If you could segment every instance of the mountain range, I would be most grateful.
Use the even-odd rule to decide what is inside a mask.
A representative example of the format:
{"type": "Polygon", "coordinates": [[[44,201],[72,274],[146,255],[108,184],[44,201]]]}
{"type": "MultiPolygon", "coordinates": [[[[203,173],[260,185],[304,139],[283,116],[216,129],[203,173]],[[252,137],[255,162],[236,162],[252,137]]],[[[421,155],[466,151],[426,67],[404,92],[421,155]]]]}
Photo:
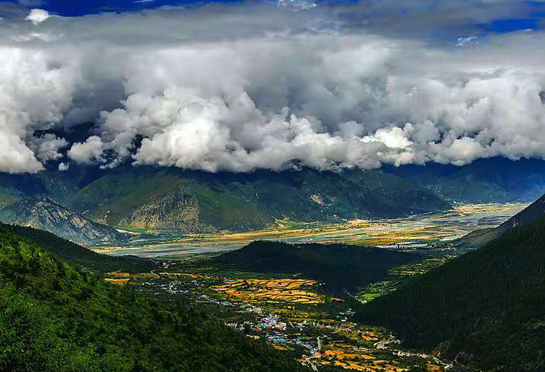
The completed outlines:
{"type": "Polygon", "coordinates": [[[545,193],[545,161],[537,159],[522,159],[515,161],[501,157],[485,159],[480,159],[468,165],[460,166],[445,164],[429,163],[425,165],[406,165],[398,167],[386,165],[382,168],[384,172],[396,175],[428,189],[438,195],[450,201],[477,203],[497,203],[526,201],[531,203],[545,193]]]}
{"type": "Polygon", "coordinates": [[[124,242],[129,236],[122,230],[145,231],[175,231],[181,233],[206,233],[224,231],[244,231],[265,228],[278,220],[287,219],[300,222],[319,221],[331,222],[354,219],[392,218],[446,210],[455,202],[516,202],[530,200],[545,191],[545,161],[523,159],[515,162],[507,159],[493,158],[478,161],[462,167],[435,164],[394,167],[386,166],[379,170],[348,169],[336,171],[320,171],[304,167],[278,172],[262,170],[249,173],[209,172],[185,170],[177,168],[123,165],[113,169],[72,165],[69,170],[61,172],[53,168],[34,174],[15,175],[0,173],[0,222],[29,226],[49,231],[83,245],[124,242]]]}
{"type": "Polygon", "coordinates": [[[411,182],[379,170],[334,172],[318,171],[306,168],[281,172],[261,171],[250,173],[210,173],[169,168],[139,167],[125,166],[107,170],[90,167],[73,167],[67,172],[46,171],[33,175],[0,175],[0,221],[44,229],[81,244],[95,244],[100,236],[105,241],[118,241],[125,237],[112,227],[140,230],[173,230],[184,233],[199,233],[225,230],[236,231],[264,228],[277,220],[287,218],[297,221],[334,221],[343,219],[400,217],[449,209],[451,205],[432,192],[411,182]]]}

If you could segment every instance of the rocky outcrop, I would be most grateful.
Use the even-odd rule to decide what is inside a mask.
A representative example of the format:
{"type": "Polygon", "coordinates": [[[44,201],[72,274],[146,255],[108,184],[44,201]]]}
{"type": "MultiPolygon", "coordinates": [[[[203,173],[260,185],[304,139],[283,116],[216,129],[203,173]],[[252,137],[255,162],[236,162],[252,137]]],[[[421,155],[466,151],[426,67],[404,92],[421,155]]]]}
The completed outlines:
{"type": "Polygon", "coordinates": [[[190,194],[183,186],[166,194],[156,196],[152,198],[146,203],[140,206],[136,209],[127,217],[120,220],[120,225],[138,228],[152,229],[156,228],[165,229],[175,229],[181,232],[208,231],[215,230],[211,227],[201,223],[199,217],[199,204],[195,195],[190,194]]]}
{"type": "Polygon", "coordinates": [[[108,242],[118,242],[128,238],[125,234],[119,232],[114,228],[94,222],[85,218],[78,214],[50,201],[42,201],[31,199],[20,199],[13,203],[6,206],[0,210],[0,221],[4,223],[19,225],[44,230],[76,243],[84,245],[90,245],[108,242]]]}

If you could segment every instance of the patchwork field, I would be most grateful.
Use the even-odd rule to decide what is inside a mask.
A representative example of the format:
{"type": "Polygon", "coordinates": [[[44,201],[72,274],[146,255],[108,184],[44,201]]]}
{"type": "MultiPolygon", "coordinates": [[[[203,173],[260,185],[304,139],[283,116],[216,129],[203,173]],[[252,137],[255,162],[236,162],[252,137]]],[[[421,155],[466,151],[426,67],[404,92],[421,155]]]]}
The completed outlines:
{"type": "Polygon", "coordinates": [[[223,285],[213,286],[210,289],[219,293],[223,294],[226,298],[247,303],[256,302],[264,302],[268,303],[281,302],[304,304],[316,304],[324,302],[323,296],[304,290],[308,287],[312,287],[318,285],[317,281],[301,279],[277,279],[269,280],[247,279],[226,279],[223,285]]]}
{"type": "MultiPolygon", "coordinates": [[[[149,295],[168,302],[182,298],[185,303],[224,321],[228,326],[245,334],[249,337],[266,341],[278,349],[291,354],[302,363],[315,370],[321,366],[328,366],[347,371],[399,371],[407,371],[413,366],[420,366],[419,370],[444,371],[446,366],[429,355],[411,353],[398,349],[398,343],[386,329],[354,323],[351,319],[352,314],[349,303],[342,299],[329,296],[323,290],[322,283],[298,276],[282,277],[275,274],[215,270],[208,265],[208,261],[194,262],[168,261],[168,265],[159,273],[146,273],[132,274],[121,272],[113,272],[105,274],[108,281],[120,285],[129,285],[134,289],[145,292],[149,295]]],[[[415,264],[393,269],[391,275],[414,275],[426,270],[429,264],[422,267],[415,264]]]]}

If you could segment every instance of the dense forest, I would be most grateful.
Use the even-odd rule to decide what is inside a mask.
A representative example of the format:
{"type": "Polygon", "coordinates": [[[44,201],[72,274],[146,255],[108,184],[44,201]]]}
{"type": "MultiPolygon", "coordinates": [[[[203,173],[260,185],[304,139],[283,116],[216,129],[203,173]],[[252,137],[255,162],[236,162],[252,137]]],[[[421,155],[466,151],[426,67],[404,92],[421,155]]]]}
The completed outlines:
{"type": "Polygon", "coordinates": [[[491,242],[481,249],[460,257],[412,281],[392,294],[377,299],[359,308],[357,316],[361,322],[380,324],[391,327],[408,347],[439,350],[447,357],[459,363],[487,371],[543,371],[545,367],[545,217],[536,221],[509,231],[500,238],[491,242]]]}
{"type": "Polygon", "coordinates": [[[105,282],[97,275],[72,266],[57,256],[45,251],[38,245],[14,233],[14,229],[0,225],[0,371],[13,372],[60,372],[69,371],[86,372],[203,371],[254,371],[258,372],[299,371],[304,370],[298,363],[264,343],[255,341],[230,330],[218,322],[179,304],[174,308],[105,282]]]}
{"type": "Polygon", "coordinates": [[[339,292],[345,290],[353,290],[360,286],[379,280],[385,276],[389,268],[416,261],[422,258],[415,254],[394,252],[383,249],[357,247],[338,244],[325,245],[317,244],[305,244],[293,245],[279,242],[263,241],[256,241],[239,250],[230,252],[213,259],[212,263],[218,267],[253,272],[299,274],[325,283],[327,289],[334,292],[339,292]]]}

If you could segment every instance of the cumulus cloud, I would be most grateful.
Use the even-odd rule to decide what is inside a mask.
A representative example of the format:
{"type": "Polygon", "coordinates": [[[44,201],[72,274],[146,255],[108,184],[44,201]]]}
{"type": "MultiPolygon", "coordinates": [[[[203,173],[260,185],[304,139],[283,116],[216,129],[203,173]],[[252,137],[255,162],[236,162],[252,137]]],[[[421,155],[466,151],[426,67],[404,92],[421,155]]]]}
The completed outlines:
{"type": "Polygon", "coordinates": [[[88,138],[85,142],[81,143],[74,143],[68,152],[68,157],[73,160],[79,163],[90,164],[97,162],[102,161],[103,147],[104,146],[100,137],[96,136],[93,136],[88,138]]]}
{"type": "MultiPolygon", "coordinates": [[[[0,72],[0,172],[38,172],[46,162],[60,161],[59,169],[67,169],[69,161],[111,167],[126,162],[218,171],[246,172],[261,168],[279,170],[297,164],[326,170],[341,167],[373,168],[388,163],[397,165],[432,161],[462,165],[483,157],[545,157],[545,110],[542,102],[545,80],[542,66],[545,37],[541,31],[479,36],[479,42],[453,34],[443,43],[426,39],[427,30],[402,37],[375,27],[367,12],[372,8],[379,19],[392,4],[387,1],[362,7],[299,7],[264,4],[211,5],[199,8],[158,10],[126,14],[107,14],[73,18],[53,17],[36,28],[32,23],[14,18],[0,24],[0,59],[5,63],[0,72]],[[91,121],[97,121],[93,132],[81,143],[71,143],[46,131],[91,121]],[[355,10],[355,19],[345,17],[349,9],[355,10]]],[[[489,10],[510,8],[514,3],[483,1],[480,6],[489,10]]],[[[445,21],[445,33],[463,26],[454,15],[445,21]]],[[[482,23],[491,14],[469,13],[468,17],[482,23]]]]}
{"type": "Polygon", "coordinates": [[[32,9],[26,19],[27,20],[31,22],[35,25],[37,25],[43,22],[49,18],[50,16],[49,12],[45,10],[39,9],[32,9]]]}
{"type": "Polygon", "coordinates": [[[63,156],[60,152],[60,150],[68,146],[70,144],[64,138],[60,138],[50,133],[44,135],[40,137],[34,137],[31,139],[29,144],[38,160],[45,162],[52,160],[58,160],[63,156]]]}

